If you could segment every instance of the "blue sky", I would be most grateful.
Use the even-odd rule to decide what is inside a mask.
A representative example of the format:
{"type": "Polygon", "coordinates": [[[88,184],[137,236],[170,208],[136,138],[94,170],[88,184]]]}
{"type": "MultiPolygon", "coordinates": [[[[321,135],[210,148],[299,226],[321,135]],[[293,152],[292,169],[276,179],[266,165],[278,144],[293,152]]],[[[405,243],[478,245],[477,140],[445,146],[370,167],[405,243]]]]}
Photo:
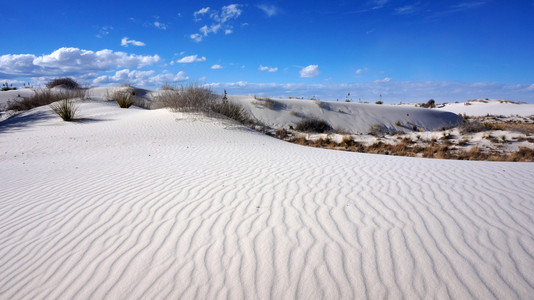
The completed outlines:
{"type": "Polygon", "coordinates": [[[433,98],[439,101],[460,101],[476,98],[499,98],[534,103],[534,0],[514,1],[481,0],[465,1],[405,1],[397,0],[331,1],[236,1],[56,1],[50,0],[8,4],[0,12],[0,25],[3,31],[0,47],[0,80],[19,85],[29,81],[39,86],[51,78],[70,76],[87,85],[97,86],[129,83],[142,87],[152,88],[194,80],[211,85],[217,93],[225,89],[232,94],[252,94],[273,96],[315,97],[326,100],[344,100],[349,91],[353,101],[377,101],[381,94],[384,102],[394,103],[426,100],[433,98]]]}

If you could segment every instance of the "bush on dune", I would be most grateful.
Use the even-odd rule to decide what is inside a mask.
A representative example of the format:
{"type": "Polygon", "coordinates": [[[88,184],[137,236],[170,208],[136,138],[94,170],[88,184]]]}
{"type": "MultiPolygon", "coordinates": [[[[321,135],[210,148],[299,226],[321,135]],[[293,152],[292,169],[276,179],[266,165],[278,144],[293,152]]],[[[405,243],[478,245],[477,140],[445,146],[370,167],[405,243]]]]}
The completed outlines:
{"type": "Polygon", "coordinates": [[[198,85],[197,83],[189,83],[189,84],[180,86],[173,89],[166,89],[161,91],[161,93],[157,98],[158,103],[163,107],[169,108],[173,111],[184,112],[209,112],[215,104],[217,97],[210,88],[198,85]]]}
{"type": "Polygon", "coordinates": [[[332,131],[332,126],[325,121],[320,119],[305,119],[296,123],[295,129],[299,131],[307,132],[322,133],[330,131],[332,131]]]}
{"type": "Polygon", "coordinates": [[[72,90],[81,88],[79,84],[74,79],[67,77],[63,78],[57,78],[52,80],[47,83],[46,82],[46,87],[49,88],[60,87],[66,89],[70,89],[72,90]]]}

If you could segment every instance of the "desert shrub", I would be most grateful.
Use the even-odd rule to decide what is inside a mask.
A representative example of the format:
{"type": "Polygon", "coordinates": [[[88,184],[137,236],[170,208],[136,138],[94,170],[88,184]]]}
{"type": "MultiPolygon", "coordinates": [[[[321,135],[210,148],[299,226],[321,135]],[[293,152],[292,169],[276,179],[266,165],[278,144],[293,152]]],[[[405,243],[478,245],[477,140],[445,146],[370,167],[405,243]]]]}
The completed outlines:
{"type": "Polygon", "coordinates": [[[305,119],[300,121],[295,124],[295,129],[299,131],[308,132],[322,133],[325,132],[330,131],[333,129],[330,124],[323,120],[315,118],[311,119],[305,119]]]}
{"type": "Polygon", "coordinates": [[[460,132],[463,134],[480,132],[488,130],[488,129],[481,121],[474,119],[476,120],[472,120],[466,121],[461,125],[460,126],[460,132]]]}
{"type": "Polygon", "coordinates": [[[46,87],[50,88],[57,87],[61,87],[67,89],[80,89],[80,86],[74,79],[67,77],[63,78],[57,78],[50,81],[46,83],[46,87]]]}
{"type": "Polygon", "coordinates": [[[227,117],[234,120],[246,125],[251,125],[254,123],[251,118],[247,110],[240,104],[227,101],[223,101],[225,102],[214,104],[212,108],[214,112],[227,117]]]}
{"type": "Polygon", "coordinates": [[[281,139],[287,138],[289,134],[289,132],[284,128],[277,128],[275,132],[276,137],[280,138],[281,139]]]}
{"type": "Polygon", "coordinates": [[[135,100],[135,90],[131,89],[120,89],[122,90],[117,90],[113,93],[111,97],[118,103],[119,107],[124,108],[128,108],[135,103],[134,98],[135,100]]]}
{"type": "Polygon", "coordinates": [[[58,102],[54,103],[50,105],[50,108],[65,121],[70,121],[74,119],[77,109],[78,111],[78,105],[74,104],[72,100],[68,99],[65,99],[58,102]]]}
{"type": "Polygon", "coordinates": [[[167,107],[174,111],[187,112],[209,112],[214,107],[217,97],[210,88],[198,85],[197,83],[189,83],[189,84],[180,86],[172,90],[163,90],[157,98],[157,102],[163,107],[167,107]]]}
{"type": "Polygon", "coordinates": [[[381,105],[382,103],[383,105],[383,101],[376,101],[375,104],[381,105]]]}
{"type": "Polygon", "coordinates": [[[421,107],[428,108],[435,108],[435,100],[433,99],[431,99],[426,102],[428,103],[424,103],[420,105],[421,107]]]}

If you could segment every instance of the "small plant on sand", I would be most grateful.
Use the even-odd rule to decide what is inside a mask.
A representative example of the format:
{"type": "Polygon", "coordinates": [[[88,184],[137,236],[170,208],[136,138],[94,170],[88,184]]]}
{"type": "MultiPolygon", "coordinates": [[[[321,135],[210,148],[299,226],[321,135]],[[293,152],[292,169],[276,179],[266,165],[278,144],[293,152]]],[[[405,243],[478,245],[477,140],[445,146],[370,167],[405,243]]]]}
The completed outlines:
{"type": "Polygon", "coordinates": [[[71,121],[73,120],[78,109],[77,105],[73,103],[73,101],[69,99],[65,99],[58,102],[54,103],[50,105],[50,108],[65,121],[71,121]]]}
{"type": "Polygon", "coordinates": [[[376,101],[375,104],[381,105],[382,103],[383,105],[383,101],[376,101]]]}

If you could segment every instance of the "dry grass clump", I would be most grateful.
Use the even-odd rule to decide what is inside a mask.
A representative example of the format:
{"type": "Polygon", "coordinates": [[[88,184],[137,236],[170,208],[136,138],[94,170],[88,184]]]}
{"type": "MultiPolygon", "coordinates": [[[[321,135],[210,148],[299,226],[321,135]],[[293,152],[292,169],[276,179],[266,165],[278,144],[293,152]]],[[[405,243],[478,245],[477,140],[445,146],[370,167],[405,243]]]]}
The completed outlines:
{"type": "Polygon", "coordinates": [[[475,133],[485,131],[489,129],[479,120],[475,119],[474,120],[470,120],[464,121],[464,123],[459,127],[462,134],[473,133],[475,133]]]}
{"type": "Polygon", "coordinates": [[[211,111],[215,104],[217,97],[210,88],[202,86],[196,83],[191,83],[179,86],[174,89],[167,90],[163,90],[157,98],[158,103],[163,107],[167,107],[173,111],[186,112],[207,112],[211,111]]]}
{"type": "Polygon", "coordinates": [[[69,77],[64,77],[66,78],[57,78],[50,81],[46,83],[46,87],[48,88],[59,87],[66,89],[70,89],[72,90],[81,88],[79,84],[73,79],[69,77]]]}
{"type": "Polygon", "coordinates": [[[117,102],[120,108],[128,108],[135,103],[135,90],[131,88],[126,88],[128,89],[123,89],[114,91],[110,98],[114,99],[117,102]]]}
{"type": "Polygon", "coordinates": [[[330,131],[333,129],[331,125],[325,121],[317,118],[313,118],[311,119],[305,119],[300,121],[295,124],[295,129],[298,131],[307,132],[322,133],[330,131]]]}
{"type": "Polygon", "coordinates": [[[78,109],[78,105],[74,104],[72,100],[68,99],[65,99],[58,102],[54,103],[50,105],[50,108],[65,121],[70,121],[74,120],[75,115],[78,109]]]}
{"type": "Polygon", "coordinates": [[[507,161],[512,161],[517,162],[521,161],[522,162],[534,162],[534,149],[532,149],[525,147],[520,147],[517,151],[512,153],[507,157],[507,161]]]}
{"type": "Polygon", "coordinates": [[[14,101],[9,101],[7,105],[7,110],[25,111],[37,107],[51,104],[52,103],[64,99],[72,99],[76,98],[85,99],[86,95],[86,89],[52,91],[49,89],[34,89],[34,94],[28,97],[24,97],[20,100],[14,101]]]}

